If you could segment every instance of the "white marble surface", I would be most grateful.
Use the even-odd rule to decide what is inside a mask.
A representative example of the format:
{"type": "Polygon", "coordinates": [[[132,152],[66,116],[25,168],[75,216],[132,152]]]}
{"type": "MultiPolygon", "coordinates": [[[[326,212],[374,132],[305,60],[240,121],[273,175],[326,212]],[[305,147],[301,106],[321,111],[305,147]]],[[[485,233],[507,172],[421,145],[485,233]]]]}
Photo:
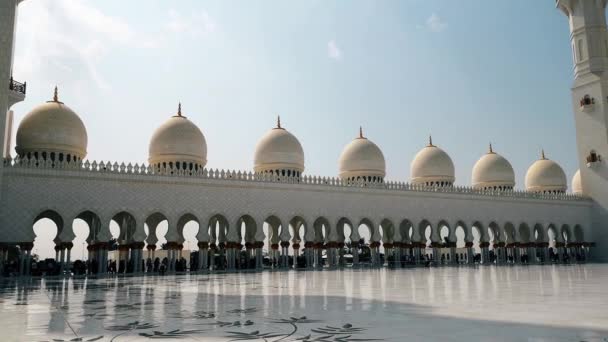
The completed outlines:
{"type": "Polygon", "coordinates": [[[280,272],[216,275],[179,275],[175,276],[56,280],[2,281],[0,289],[0,316],[2,341],[128,341],[176,338],[193,341],[265,340],[270,341],[363,341],[376,339],[397,341],[608,341],[608,265],[574,265],[570,266],[554,266],[451,268],[389,270],[280,272]]]}

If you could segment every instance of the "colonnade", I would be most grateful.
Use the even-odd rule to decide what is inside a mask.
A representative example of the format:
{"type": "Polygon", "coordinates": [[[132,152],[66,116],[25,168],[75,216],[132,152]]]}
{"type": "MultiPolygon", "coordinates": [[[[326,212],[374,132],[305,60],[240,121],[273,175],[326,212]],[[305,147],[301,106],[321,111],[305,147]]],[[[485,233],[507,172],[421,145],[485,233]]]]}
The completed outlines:
{"type": "MultiPolygon", "coordinates": [[[[581,225],[555,224],[514,225],[508,222],[483,224],[477,221],[467,224],[461,220],[450,225],[447,220],[432,221],[425,219],[414,221],[404,219],[395,224],[389,219],[379,219],[377,224],[367,218],[352,220],[347,218],[329,219],[322,217],[306,220],[301,215],[289,218],[273,216],[261,219],[246,215],[231,219],[216,214],[205,220],[199,220],[198,216],[190,213],[169,217],[158,212],[140,217],[123,211],[104,221],[92,211],[85,211],[74,218],[83,220],[89,225],[87,269],[88,274],[104,274],[116,263],[113,272],[142,274],[149,271],[149,259],[154,263],[158,240],[155,229],[164,221],[169,228],[165,236],[166,259],[163,263],[163,270],[171,273],[177,271],[185,241],[183,231],[186,223],[195,222],[199,225],[197,236],[198,256],[192,260],[190,270],[203,272],[248,270],[301,268],[312,269],[350,267],[408,267],[418,265],[507,264],[525,264],[584,261],[588,259],[588,253],[593,244],[585,241],[581,225]],[[116,260],[109,264],[109,251],[117,247],[110,245],[111,236],[109,226],[110,221],[115,221],[120,230],[116,243],[118,250],[116,260]],[[358,229],[368,229],[369,242],[363,245],[358,229]],[[464,247],[457,248],[456,232],[462,228],[464,247]],[[478,246],[474,247],[473,231],[477,231],[478,246]],[[266,258],[270,259],[270,265],[264,263],[266,258]]],[[[56,261],[60,266],[60,274],[68,274],[74,237],[70,229],[63,226],[64,218],[58,212],[47,210],[36,216],[36,221],[47,217],[57,225],[58,233],[55,239],[56,261]]],[[[19,275],[30,275],[32,241],[19,243],[19,275]]],[[[4,251],[0,256],[3,266],[8,257],[4,251]]]]}
{"type": "MultiPolygon", "coordinates": [[[[271,247],[270,257],[274,254],[278,262],[270,266],[263,265],[263,243],[259,243],[243,250],[243,246],[231,244],[211,245],[205,242],[199,242],[197,261],[191,265],[190,272],[207,272],[253,270],[260,271],[266,268],[277,269],[319,269],[326,268],[333,269],[347,267],[383,267],[400,268],[420,266],[450,266],[479,264],[483,265],[534,264],[545,264],[583,262],[587,260],[589,249],[594,245],[589,243],[575,243],[554,246],[555,258],[550,260],[550,247],[544,243],[506,244],[497,243],[490,249],[487,243],[480,243],[480,259],[476,261],[473,243],[467,243],[465,247],[458,249],[453,245],[436,245],[397,243],[384,243],[384,255],[379,252],[380,243],[372,243],[366,247],[370,249],[370,263],[365,265],[360,262],[357,243],[345,249],[345,245],[332,243],[317,243],[306,246],[302,256],[303,266],[296,261],[298,246],[281,243],[281,249],[271,247]],[[245,265],[239,263],[241,252],[245,253],[247,260],[245,265]],[[353,259],[346,260],[347,250],[353,259]],[[293,248],[294,253],[289,255],[289,247],[293,248]]],[[[149,259],[155,260],[155,245],[148,245],[146,255],[144,255],[142,242],[119,246],[118,263],[123,263],[116,273],[146,274],[145,262],[149,259]]],[[[89,265],[88,274],[102,275],[108,273],[108,253],[107,244],[100,243],[89,246],[89,265]]],[[[66,267],[70,264],[72,243],[62,243],[56,247],[56,259],[60,266],[62,275],[69,275],[66,267]]],[[[176,261],[181,258],[182,244],[168,242],[166,247],[167,251],[167,273],[176,273],[176,261]]],[[[30,275],[31,255],[31,244],[22,244],[19,255],[19,275],[30,275]]],[[[0,254],[0,261],[6,261],[8,251],[5,247],[0,254]]]]}

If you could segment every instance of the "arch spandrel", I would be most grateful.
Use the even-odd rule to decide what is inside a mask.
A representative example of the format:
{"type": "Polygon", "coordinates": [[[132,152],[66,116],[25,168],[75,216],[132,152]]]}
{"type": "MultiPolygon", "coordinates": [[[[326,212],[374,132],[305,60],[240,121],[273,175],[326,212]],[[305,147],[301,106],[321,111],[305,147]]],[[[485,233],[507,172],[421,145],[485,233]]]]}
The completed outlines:
{"type": "Polygon", "coordinates": [[[564,224],[560,227],[559,234],[561,237],[563,242],[569,243],[574,241],[573,239],[574,237],[572,233],[572,230],[569,224],[564,224]]]}
{"type": "Polygon", "coordinates": [[[533,241],[533,232],[528,223],[523,222],[518,225],[517,230],[518,232],[519,242],[524,243],[534,242],[533,241]]]}
{"type": "Polygon", "coordinates": [[[532,232],[533,234],[531,238],[536,242],[548,242],[547,233],[545,226],[540,223],[536,223],[532,228],[532,232]]]}
{"type": "Polygon", "coordinates": [[[479,235],[480,239],[480,243],[483,242],[490,242],[489,239],[488,231],[487,230],[487,226],[482,223],[483,222],[477,221],[473,221],[470,226],[471,234],[472,237],[473,230],[477,230],[477,232],[479,235]]]}
{"type": "Polygon", "coordinates": [[[517,242],[520,242],[518,237],[517,230],[514,224],[507,220],[501,228],[502,233],[506,243],[509,244],[517,242]]]}
{"type": "Polygon", "coordinates": [[[564,240],[562,234],[560,234],[560,229],[558,229],[558,225],[553,223],[551,223],[546,226],[546,238],[547,242],[551,242],[551,235],[554,240],[559,243],[564,242],[564,240]]]}
{"type": "Polygon", "coordinates": [[[398,229],[395,229],[394,221],[388,218],[386,218],[380,221],[380,225],[378,229],[379,236],[377,241],[381,241],[380,240],[384,243],[391,243],[398,240],[395,239],[396,234],[399,234],[399,242],[400,240],[400,235],[398,229]],[[380,235],[380,226],[382,228],[382,232],[380,235]]]}
{"type": "MultiPolygon", "coordinates": [[[[488,225],[488,226],[487,230],[492,232],[493,237],[493,241],[491,241],[495,243],[500,242],[504,242],[504,235],[502,232],[502,228],[499,224],[494,221],[491,221],[488,225]]],[[[488,235],[488,240],[490,239],[488,235]]]]}
{"type": "Polygon", "coordinates": [[[233,231],[237,234],[236,242],[255,243],[255,242],[264,241],[265,235],[262,228],[264,223],[260,224],[259,225],[259,221],[249,214],[245,214],[237,218],[232,227],[234,227],[233,231]],[[243,233],[243,225],[244,227],[244,236],[243,233]],[[261,238],[261,240],[257,239],[261,238]]]}
{"type": "Polygon", "coordinates": [[[81,220],[85,222],[89,229],[89,233],[85,240],[88,244],[92,244],[98,242],[98,238],[101,228],[102,230],[101,223],[101,219],[99,215],[93,210],[82,210],[82,211],[74,215],[71,221],[72,230],[76,220],[81,220]]]}
{"type": "Polygon", "coordinates": [[[323,242],[327,242],[331,241],[329,239],[331,231],[331,225],[329,219],[323,216],[317,217],[313,223],[314,235],[314,239],[310,242],[317,242],[315,243],[323,242]]]}
{"type": "Polygon", "coordinates": [[[400,242],[410,243],[412,241],[410,235],[410,230],[413,226],[411,221],[410,220],[406,218],[407,219],[402,219],[399,221],[399,226],[397,230],[399,231],[399,234],[401,238],[400,242]]]}
{"type": "Polygon", "coordinates": [[[577,223],[574,227],[574,232],[573,230],[574,238],[575,242],[585,242],[585,234],[582,226],[578,224],[577,223]]]}

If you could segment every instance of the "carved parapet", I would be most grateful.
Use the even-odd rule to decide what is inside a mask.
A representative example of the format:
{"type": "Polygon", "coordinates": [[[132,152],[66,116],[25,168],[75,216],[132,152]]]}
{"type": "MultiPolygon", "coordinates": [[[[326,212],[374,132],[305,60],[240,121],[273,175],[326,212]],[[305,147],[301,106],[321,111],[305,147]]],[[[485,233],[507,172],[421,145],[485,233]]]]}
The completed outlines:
{"type": "Polygon", "coordinates": [[[583,200],[588,200],[586,196],[567,193],[549,194],[510,189],[505,190],[479,189],[466,186],[459,186],[437,187],[389,181],[367,184],[347,181],[334,177],[305,176],[295,177],[282,177],[272,174],[253,174],[252,172],[229,170],[208,169],[200,168],[194,172],[181,170],[176,167],[155,169],[149,165],[141,164],[95,161],[55,161],[25,157],[21,158],[18,157],[14,159],[8,158],[4,159],[3,163],[6,169],[50,169],[56,172],[75,172],[111,174],[122,177],[155,177],[159,181],[166,181],[166,177],[176,177],[201,179],[222,182],[255,182],[292,184],[292,186],[312,186],[356,188],[356,191],[375,191],[379,190],[409,192],[424,192],[443,193],[497,197],[521,198],[545,200],[564,200],[568,201],[583,200]]]}

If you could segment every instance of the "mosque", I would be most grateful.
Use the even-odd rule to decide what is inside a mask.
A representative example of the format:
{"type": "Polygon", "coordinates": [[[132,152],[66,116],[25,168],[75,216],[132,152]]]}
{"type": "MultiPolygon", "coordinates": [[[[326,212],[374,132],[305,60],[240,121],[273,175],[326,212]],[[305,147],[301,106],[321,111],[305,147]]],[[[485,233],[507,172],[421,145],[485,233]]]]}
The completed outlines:
{"type": "Polygon", "coordinates": [[[0,261],[4,264],[9,258],[8,249],[18,247],[18,273],[29,275],[35,222],[50,218],[59,230],[53,242],[60,265],[70,265],[74,237],[73,220],[84,220],[89,228],[88,259],[98,274],[107,272],[111,221],[121,227],[118,239],[119,261],[131,264],[130,272],[145,272],[143,260],[154,255],[158,241],[155,232],[161,222],[167,222],[168,271],[174,271],[184,243],[183,226],[194,221],[198,226],[198,253],[195,271],[215,270],[220,266],[230,270],[244,267],[238,260],[245,254],[249,261],[244,268],[263,269],[264,247],[282,268],[299,266],[288,262],[289,258],[301,260],[304,268],[345,266],[345,246],[349,247],[353,267],[359,265],[360,226],[368,230],[371,265],[380,267],[390,260],[398,267],[423,262],[428,255],[437,262],[457,264],[474,262],[473,245],[476,234],[482,263],[542,263],[608,260],[606,224],[608,220],[608,170],[602,157],[608,150],[608,39],[605,14],[606,1],[557,0],[557,6],[569,17],[576,79],[572,89],[580,170],[572,178],[572,191],[568,193],[566,175],[559,165],[542,154],[527,170],[524,190],[516,189],[514,171],[509,161],[490,147],[472,169],[472,185],[457,185],[451,157],[430,139],[411,161],[411,179],[406,182],[385,180],[386,161],[381,149],[361,129],[354,139],[346,144],[338,161],[339,173],[333,178],[305,174],[305,154],[299,140],[279,121],[259,139],[250,171],[207,169],[207,146],[204,134],[179,106],[152,135],[146,164],[87,160],[88,129],[79,115],[68,106],[70,100],[62,98],[56,87],[49,101],[32,109],[18,125],[13,156],[10,144],[13,124],[11,106],[25,98],[26,85],[11,78],[16,13],[20,0],[7,0],[0,5],[0,75],[10,86],[0,89],[1,125],[4,159],[0,166],[0,261]],[[456,242],[457,230],[463,234],[465,255],[459,257],[456,242]]]}

